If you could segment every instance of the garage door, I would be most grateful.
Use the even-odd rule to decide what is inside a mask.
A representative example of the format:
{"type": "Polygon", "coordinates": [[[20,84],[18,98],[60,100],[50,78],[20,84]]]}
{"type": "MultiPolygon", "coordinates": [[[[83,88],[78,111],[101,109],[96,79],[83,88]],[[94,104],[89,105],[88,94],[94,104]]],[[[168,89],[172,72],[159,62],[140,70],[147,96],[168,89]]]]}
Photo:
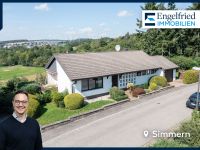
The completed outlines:
{"type": "Polygon", "coordinates": [[[174,81],[173,80],[173,69],[169,69],[171,70],[165,70],[165,76],[168,82],[174,81]]]}

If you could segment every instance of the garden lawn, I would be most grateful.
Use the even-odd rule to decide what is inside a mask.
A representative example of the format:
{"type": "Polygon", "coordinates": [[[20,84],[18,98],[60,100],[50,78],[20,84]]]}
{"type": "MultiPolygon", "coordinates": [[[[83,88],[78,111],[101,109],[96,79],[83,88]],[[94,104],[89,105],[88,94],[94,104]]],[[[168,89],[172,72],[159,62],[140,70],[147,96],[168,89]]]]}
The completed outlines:
{"type": "Polygon", "coordinates": [[[44,73],[45,71],[46,70],[42,67],[27,67],[19,65],[15,65],[17,66],[10,66],[4,67],[0,67],[0,82],[1,80],[3,81],[11,79],[15,77],[24,77],[34,75],[40,73],[44,73]]]}
{"type": "Polygon", "coordinates": [[[38,118],[37,119],[40,125],[45,125],[66,119],[70,118],[69,117],[84,113],[84,112],[88,112],[95,109],[103,107],[105,105],[110,104],[115,102],[116,101],[106,100],[101,100],[103,101],[99,101],[87,104],[87,105],[80,109],[74,110],[69,110],[65,108],[59,108],[53,103],[49,103],[44,106],[43,110],[43,114],[38,118]]]}

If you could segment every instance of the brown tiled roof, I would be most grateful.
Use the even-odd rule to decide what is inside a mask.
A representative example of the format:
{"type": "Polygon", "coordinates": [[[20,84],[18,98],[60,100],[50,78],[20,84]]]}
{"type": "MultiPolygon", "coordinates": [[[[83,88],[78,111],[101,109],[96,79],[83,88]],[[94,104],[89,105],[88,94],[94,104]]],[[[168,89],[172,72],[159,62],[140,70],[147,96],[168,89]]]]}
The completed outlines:
{"type": "Polygon", "coordinates": [[[161,64],[160,63],[156,63],[155,58],[152,57],[148,55],[142,51],[122,51],[120,52],[108,52],[94,53],[72,54],[60,54],[54,55],[46,66],[47,70],[50,65],[51,65],[51,61],[54,61],[53,57],[57,60],[65,72],[71,80],[81,79],[93,77],[103,76],[117,74],[131,72],[150,69],[162,68],[161,64]]]}
{"type": "Polygon", "coordinates": [[[160,64],[161,67],[166,70],[169,69],[179,68],[178,67],[178,66],[163,56],[150,56],[159,64],[160,64]]]}

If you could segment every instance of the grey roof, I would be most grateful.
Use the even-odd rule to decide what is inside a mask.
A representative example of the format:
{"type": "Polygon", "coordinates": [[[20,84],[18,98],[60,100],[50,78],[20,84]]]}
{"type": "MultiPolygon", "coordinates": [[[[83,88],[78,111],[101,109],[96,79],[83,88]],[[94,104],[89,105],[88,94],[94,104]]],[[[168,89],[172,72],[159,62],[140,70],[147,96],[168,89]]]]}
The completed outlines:
{"type": "MultiPolygon", "coordinates": [[[[162,68],[161,64],[156,62],[154,57],[147,55],[145,52],[141,51],[122,51],[120,52],[108,52],[94,53],[72,54],[58,54],[53,56],[50,60],[46,67],[48,69],[52,62],[56,59],[59,63],[65,72],[71,80],[74,80],[88,78],[102,76],[118,74],[137,71],[151,69],[162,68]]],[[[173,62],[172,65],[174,66],[173,62]]],[[[168,59],[167,62],[168,64],[168,59]]]]}
{"type": "Polygon", "coordinates": [[[161,67],[166,70],[169,69],[171,69],[174,68],[172,69],[177,68],[179,67],[174,63],[169,60],[163,56],[152,56],[150,57],[154,58],[155,61],[159,64],[160,64],[161,67]]]}

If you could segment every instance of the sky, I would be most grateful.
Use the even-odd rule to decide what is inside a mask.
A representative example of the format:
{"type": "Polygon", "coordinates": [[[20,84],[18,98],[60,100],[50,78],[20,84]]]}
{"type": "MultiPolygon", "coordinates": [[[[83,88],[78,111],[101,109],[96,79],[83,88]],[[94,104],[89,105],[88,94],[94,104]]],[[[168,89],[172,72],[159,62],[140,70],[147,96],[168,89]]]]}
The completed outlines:
{"type": "MultiPolygon", "coordinates": [[[[142,3],[3,3],[3,28],[0,32],[0,41],[12,40],[21,39],[36,40],[43,39],[50,39],[71,40],[79,38],[92,38],[111,37],[113,38],[125,35],[128,31],[131,34],[136,32],[137,26],[136,27],[137,18],[141,18],[142,12],[140,6],[145,5],[142,3]]],[[[177,3],[176,5],[178,9],[184,9],[191,5],[191,3],[177,3]]]]}

